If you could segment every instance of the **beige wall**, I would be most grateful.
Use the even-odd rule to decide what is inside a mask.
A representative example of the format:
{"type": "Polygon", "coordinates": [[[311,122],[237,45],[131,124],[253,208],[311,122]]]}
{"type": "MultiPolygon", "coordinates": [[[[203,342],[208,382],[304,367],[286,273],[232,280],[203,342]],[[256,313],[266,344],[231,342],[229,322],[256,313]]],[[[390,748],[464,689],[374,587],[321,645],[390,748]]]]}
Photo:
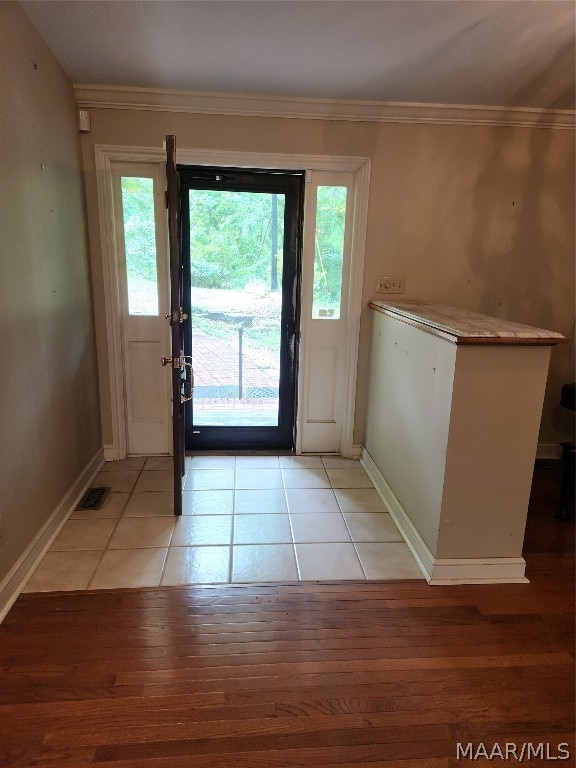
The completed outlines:
{"type": "MultiPolygon", "coordinates": [[[[368,156],[372,163],[356,417],[355,442],[364,441],[367,360],[369,345],[369,315],[365,305],[373,295],[376,275],[405,276],[407,289],[404,298],[437,301],[572,335],[574,310],[574,137],[570,130],[455,125],[395,124],[199,115],[126,110],[91,109],[92,133],[81,136],[86,174],[103,410],[103,440],[110,443],[111,431],[93,145],[102,144],[161,147],[165,133],[176,133],[179,147],[243,151],[368,156]]],[[[543,443],[557,442],[560,419],[558,403],[560,385],[569,377],[569,345],[554,349],[540,438],[543,443]]]]}
{"type": "Polygon", "coordinates": [[[60,67],[16,3],[0,3],[0,195],[0,359],[1,381],[0,418],[0,508],[2,517],[0,543],[0,581],[15,563],[101,445],[99,419],[97,377],[84,219],[84,206],[75,103],[71,86],[60,67]]]}

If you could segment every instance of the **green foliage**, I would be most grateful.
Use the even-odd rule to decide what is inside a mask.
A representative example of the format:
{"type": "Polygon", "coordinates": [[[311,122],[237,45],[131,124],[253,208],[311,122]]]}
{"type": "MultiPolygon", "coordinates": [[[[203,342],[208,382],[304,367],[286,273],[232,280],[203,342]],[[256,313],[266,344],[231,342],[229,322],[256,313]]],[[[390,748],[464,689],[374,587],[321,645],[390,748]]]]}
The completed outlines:
{"type": "Polygon", "coordinates": [[[157,275],[154,206],[153,178],[122,177],[121,184],[127,273],[129,278],[141,278],[155,281],[157,275]]]}
{"type": "MultiPolygon", "coordinates": [[[[261,282],[263,289],[270,289],[272,281],[272,243],[276,243],[275,255],[279,286],[281,281],[284,228],[284,195],[255,192],[240,192],[224,190],[190,190],[190,233],[192,284],[200,288],[242,289],[249,283],[261,282]],[[276,197],[276,221],[272,222],[273,201],[276,197]]],[[[341,287],[346,201],[346,187],[320,186],[317,193],[316,231],[314,281],[314,307],[338,308],[341,287]]],[[[156,256],[153,179],[149,178],[122,177],[122,200],[128,277],[156,281],[156,256]]]]}
{"type": "MultiPolygon", "coordinates": [[[[194,286],[205,288],[232,288],[241,289],[248,283],[259,280],[269,289],[271,284],[272,216],[272,195],[267,193],[241,192],[214,190],[190,190],[190,236],[192,281],[194,286]]],[[[278,273],[280,276],[284,226],[284,195],[277,195],[277,217],[276,221],[278,273]]]]}
{"type": "Polygon", "coordinates": [[[314,280],[314,305],[315,309],[320,307],[339,308],[342,277],[342,268],[347,191],[346,187],[337,187],[319,186],[317,193],[315,257],[314,280]]]}

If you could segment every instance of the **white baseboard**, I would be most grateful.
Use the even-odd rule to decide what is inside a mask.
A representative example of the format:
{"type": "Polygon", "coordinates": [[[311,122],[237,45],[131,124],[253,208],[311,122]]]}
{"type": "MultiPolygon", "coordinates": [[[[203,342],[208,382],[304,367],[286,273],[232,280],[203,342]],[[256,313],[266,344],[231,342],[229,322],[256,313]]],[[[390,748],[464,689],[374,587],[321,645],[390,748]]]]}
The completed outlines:
{"type": "Polygon", "coordinates": [[[78,503],[82,496],[104,464],[103,449],[99,449],[89,462],[52,513],[42,528],[0,584],[0,623],[2,622],[29,578],[38,565],[62,527],[78,503]]]}
{"type": "Polygon", "coordinates": [[[387,508],[426,579],[429,581],[432,572],[434,561],[432,554],[412,523],[399,501],[396,497],[367,450],[363,446],[360,460],[387,508]]]}
{"type": "Polygon", "coordinates": [[[538,443],[536,457],[537,460],[557,460],[561,458],[562,452],[561,446],[557,443],[538,443]]]}
{"type": "Polygon", "coordinates": [[[495,583],[529,583],[524,575],[526,564],[524,558],[495,558],[469,559],[465,558],[445,559],[436,558],[431,552],[365,447],[363,447],[361,461],[415,559],[427,581],[431,585],[495,583]]]}
{"type": "Polygon", "coordinates": [[[435,559],[432,574],[429,580],[429,584],[434,585],[468,584],[521,583],[529,583],[528,579],[524,576],[526,563],[523,557],[515,558],[449,559],[435,559]]]}
{"type": "Polygon", "coordinates": [[[112,445],[103,445],[103,456],[105,461],[113,461],[119,458],[117,449],[112,445]]]}

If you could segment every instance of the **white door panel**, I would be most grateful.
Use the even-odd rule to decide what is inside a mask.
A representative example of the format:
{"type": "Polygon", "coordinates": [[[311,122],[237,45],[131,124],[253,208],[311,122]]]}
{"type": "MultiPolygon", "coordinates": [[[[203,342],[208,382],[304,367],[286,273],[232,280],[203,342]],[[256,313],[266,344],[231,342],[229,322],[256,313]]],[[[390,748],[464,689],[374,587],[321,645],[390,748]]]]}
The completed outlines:
{"type": "Polygon", "coordinates": [[[338,347],[317,347],[311,346],[308,383],[308,395],[306,405],[306,423],[331,422],[336,422],[337,418],[336,407],[338,384],[338,347]]]}
{"type": "Polygon", "coordinates": [[[345,411],[348,359],[346,345],[349,317],[349,289],[351,234],[354,188],[354,174],[338,172],[311,172],[306,192],[303,259],[301,360],[303,371],[300,406],[299,443],[302,452],[329,452],[340,453],[345,411]]]}
{"type": "Polygon", "coordinates": [[[161,357],[169,353],[168,325],[164,317],[168,309],[168,287],[163,167],[157,164],[125,163],[114,165],[113,175],[118,287],[121,311],[121,328],[124,368],[124,390],[128,455],[169,454],[171,445],[170,379],[161,363],[161,357]]]}
{"type": "Polygon", "coordinates": [[[132,422],[141,424],[162,422],[165,408],[162,402],[163,388],[157,377],[137,375],[139,371],[145,371],[157,364],[162,354],[162,346],[160,342],[148,341],[141,342],[131,341],[128,347],[127,366],[134,374],[127,377],[130,385],[129,396],[130,407],[129,418],[132,422]]]}

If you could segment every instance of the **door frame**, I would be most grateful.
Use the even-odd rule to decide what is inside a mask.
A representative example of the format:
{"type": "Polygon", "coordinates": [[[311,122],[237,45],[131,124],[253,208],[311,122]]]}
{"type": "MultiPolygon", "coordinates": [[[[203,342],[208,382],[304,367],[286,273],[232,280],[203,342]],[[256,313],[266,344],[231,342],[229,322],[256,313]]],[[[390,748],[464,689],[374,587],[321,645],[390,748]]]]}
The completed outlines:
{"type": "Polygon", "coordinates": [[[182,249],[184,268],[184,293],[183,308],[188,317],[184,325],[185,332],[184,351],[191,356],[193,364],[199,363],[194,351],[192,327],[196,321],[190,293],[195,262],[190,234],[191,212],[190,193],[199,190],[233,191],[240,194],[276,194],[284,197],[283,237],[281,241],[281,310],[277,319],[280,336],[277,352],[279,365],[277,423],[273,424],[232,426],[203,424],[194,423],[194,399],[187,403],[186,447],[195,450],[285,450],[294,448],[295,421],[298,378],[301,274],[305,173],[301,170],[295,173],[282,169],[272,169],[178,165],[181,189],[182,249]],[[200,178],[199,173],[205,173],[207,178],[200,178]]]}
{"type": "MultiPolygon", "coordinates": [[[[353,440],[356,387],[366,231],[371,160],[367,157],[245,152],[180,148],[176,151],[178,164],[297,170],[304,169],[312,171],[346,171],[355,173],[355,186],[348,298],[350,311],[346,336],[347,359],[345,366],[346,374],[341,454],[349,458],[359,453],[359,446],[355,446],[353,440]]],[[[119,268],[115,235],[112,172],[115,163],[132,163],[165,164],[165,153],[163,147],[141,147],[99,144],[94,147],[104,299],[112,429],[112,443],[104,445],[104,455],[107,460],[125,458],[127,454],[123,365],[123,352],[120,334],[121,322],[119,268]]],[[[299,402],[305,394],[302,389],[304,382],[302,366],[300,366],[297,388],[299,402]]],[[[297,420],[297,436],[300,432],[301,408],[297,420]]],[[[301,328],[301,335],[306,333],[305,323],[301,328]]],[[[296,452],[301,451],[297,437],[296,452]]]]}

